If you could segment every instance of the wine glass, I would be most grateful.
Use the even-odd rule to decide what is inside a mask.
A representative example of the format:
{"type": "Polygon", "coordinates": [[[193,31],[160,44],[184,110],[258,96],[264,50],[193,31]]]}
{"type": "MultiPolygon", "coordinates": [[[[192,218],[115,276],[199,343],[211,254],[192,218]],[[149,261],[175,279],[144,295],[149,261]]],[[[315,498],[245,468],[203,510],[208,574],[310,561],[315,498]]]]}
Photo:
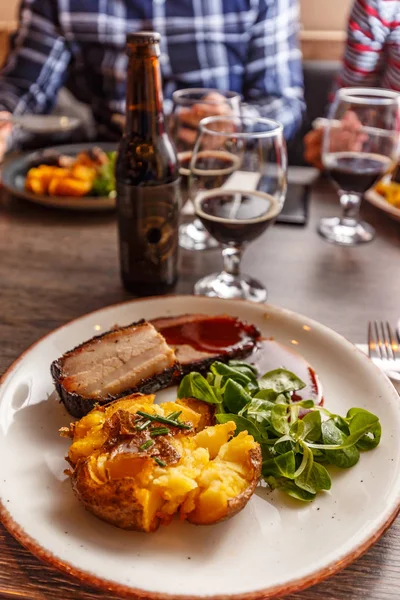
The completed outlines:
{"type": "Polygon", "coordinates": [[[325,218],[321,219],[318,230],[323,238],[332,243],[351,246],[371,241],[375,235],[374,227],[359,219],[359,211],[363,194],[377,182],[391,167],[398,153],[399,111],[399,94],[390,90],[370,88],[342,88],[337,92],[331,108],[328,123],[324,132],[322,154],[323,164],[338,191],[343,212],[341,217],[325,218]]]}
{"type": "MultiPolygon", "coordinates": [[[[182,185],[182,195],[184,203],[188,200],[188,179],[190,171],[190,161],[198,130],[198,124],[201,118],[217,115],[227,115],[240,116],[240,95],[231,91],[221,91],[209,88],[189,88],[173,92],[173,108],[171,116],[171,134],[176,146],[181,166],[180,170],[182,185]]],[[[189,250],[203,250],[217,247],[218,243],[208,233],[202,225],[200,220],[196,219],[180,226],[179,239],[180,246],[189,250]]]]}
{"type": "Polygon", "coordinates": [[[249,276],[240,274],[240,261],[245,245],[260,236],[275,219],[283,207],[287,184],[287,154],[282,125],[275,121],[262,118],[238,117],[207,117],[200,122],[199,135],[194,148],[190,166],[189,188],[197,216],[207,230],[222,246],[224,268],[222,272],[209,275],[198,281],[194,289],[195,294],[232,299],[240,298],[263,303],[268,294],[263,284],[249,276]]]}

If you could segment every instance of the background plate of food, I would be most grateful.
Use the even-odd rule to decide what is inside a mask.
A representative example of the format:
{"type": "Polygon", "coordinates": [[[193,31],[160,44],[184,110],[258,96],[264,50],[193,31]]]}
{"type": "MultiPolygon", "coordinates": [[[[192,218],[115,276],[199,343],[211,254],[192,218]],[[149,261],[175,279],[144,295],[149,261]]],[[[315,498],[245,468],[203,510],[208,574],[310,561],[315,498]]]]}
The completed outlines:
{"type": "Polygon", "coordinates": [[[365,193],[365,197],[370,203],[387,213],[392,218],[400,222],[400,184],[391,180],[391,176],[387,175],[373,188],[365,193]]]}
{"type": "MultiPolygon", "coordinates": [[[[70,322],[44,337],[21,356],[2,377],[0,391],[0,454],[8,459],[2,461],[0,484],[0,516],[5,526],[29,550],[59,569],[107,591],[142,600],[196,600],[258,600],[279,597],[314,584],[349,564],[367,550],[391,524],[400,509],[400,407],[397,393],[385,375],[361,352],[343,337],[311,319],[273,306],[192,296],[173,296],[137,300],[105,308],[70,322]],[[171,481],[170,460],[174,452],[152,456],[163,436],[172,423],[183,446],[183,438],[190,407],[175,407],[180,398],[195,398],[194,393],[208,394],[217,407],[221,401],[214,392],[228,374],[238,369],[242,383],[253,376],[243,352],[259,339],[257,331],[269,345],[271,340],[287,348],[286,357],[277,354],[267,369],[289,368],[287,352],[301,356],[316,372],[311,389],[320,381],[324,400],[322,411],[350,416],[374,413],[380,419],[378,446],[371,449],[373,438],[363,437],[359,460],[350,462],[350,432],[335,468],[328,464],[333,487],[324,484],[314,500],[303,487],[303,501],[262,485],[249,489],[232,518],[206,526],[193,525],[191,500],[195,502],[210,490],[203,508],[211,514],[219,500],[219,473],[212,470],[212,477],[199,483],[199,496],[191,495],[193,474],[188,465],[175,477],[160,514],[159,505],[146,501],[153,496],[127,484],[143,476],[136,459],[148,464],[150,477],[156,468],[159,488],[171,481]],[[118,419],[91,405],[86,414],[88,398],[95,392],[105,394],[99,401],[119,397],[123,385],[131,389],[138,383],[129,377],[141,374],[140,391],[147,395],[156,392],[157,418],[149,400],[137,415],[124,415],[127,404],[118,404],[118,419]],[[245,344],[233,365],[220,364],[217,375],[205,378],[192,370],[192,363],[221,359],[221,322],[227,323],[239,321],[243,323],[231,339],[245,344]],[[138,506],[156,507],[155,516],[163,518],[166,505],[171,519],[131,531],[120,527],[133,524],[118,519],[137,515],[138,506]],[[185,368],[190,386],[181,396],[176,386],[164,387],[177,372],[176,358],[185,368]],[[109,476],[126,483],[111,491],[92,458],[115,474],[109,476]],[[107,464],[126,455],[135,459],[129,475],[125,470],[129,463],[107,464]],[[147,440],[133,447],[130,440],[130,426],[147,440]],[[104,422],[110,415],[106,452],[98,451],[103,442],[104,422]],[[113,444],[122,434],[125,451],[120,453],[113,444]],[[188,501],[184,514],[175,511],[182,498],[188,501]],[[79,478],[83,468],[91,467],[91,479],[79,478]],[[207,318],[217,319],[220,325],[203,328],[207,318]],[[100,497],[95,494],[108,489],[112,495],[100,497]],[[100,369],[103,359],[111,369],[100,369]],[[143,374],[144,363],[153,370],[143,374]],[[175,504],[175,492],[183,493],[175,504]],[[135,368],[128,377],[126,366],[135,368]],[[55,384],[65,404],[60,403],[55,384]]],[[[319,436],[307,415],[300,418],[290,411],[290,427],[274,463],[278,480],[289,471],[290,435],[317,440],[319,436]]],[[[270,372],[267,388],[258,392],[258,405],[267,409],[273,396],[290,387],[297,380],[292,372],[277,386],[276,371],[270,372]]],[[[230,465],[222,465],[218,448],[217,457],[222,478],[244,476],[236,451],[230,456],[230,465]]],[[[208,460],[203,446],[211,440],[206,428],[194,437],[196,455],[208,460]]],[[[307,476],[308,488],[317,484],[312,473],[302,462],[293,466],[307,476]]],[[[283,405],[276,397],[275,426],[281,430],[283,405]]],[[[229,413],[237,410],[239,385],[233,385],[229,413]]],[[[340,442],[347,426],[342,418],[336,417],[336,436],[340,442]]],[[[241,400],[256,393],[253,380],[241,400]]],[[[258,423],[269,418],[267,412],[254,414],[258,423]]],[[[266,452],[272,441],[271,431],[262,443],[266,452]]],[[[245,417],[235,414],[238,427],[242,418],[251,419],[248,408],[245,417]]],[[[315,443],[306,463],[318,455],[315,443]]],[[[222,401],[228,403],[228,383],[222,401]]],[[[300,375],[297,363],[290,369],[300,375]]],[[[253,424],[255,437],[260,426],[253,424]]],[[[263,459],[263,473],[269,466],[263,459]]]]}
{"type": "Polygon", "coordinates": [[[115,193],[114,167],[116,154],[116,145],[112,143],[102,143],[98,146],[93,143],[61,145],[23,154],[12,158],[5,162],[2,168],[2,184],[8,192],[18,197],[46,206],[72,210],[95,211],[101,211],[114,209],[116,204],[115,193]]]}

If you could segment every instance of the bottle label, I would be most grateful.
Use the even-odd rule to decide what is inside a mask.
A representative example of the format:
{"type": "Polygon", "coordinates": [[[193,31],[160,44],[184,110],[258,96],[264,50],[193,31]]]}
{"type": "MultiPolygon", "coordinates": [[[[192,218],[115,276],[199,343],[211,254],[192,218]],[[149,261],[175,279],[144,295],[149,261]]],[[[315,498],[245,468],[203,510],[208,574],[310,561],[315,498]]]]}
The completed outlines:
{"type": "Polygon", "coordinates": [[[131,284],[156,285],[172,285],[176,279],[177,275],[178,242],[180,201],[180,180],[178,179],[172,183],[154,186],[131,186],[121,182],[117,182],[117,200],[121,269],[123,278],[131,284]]]}

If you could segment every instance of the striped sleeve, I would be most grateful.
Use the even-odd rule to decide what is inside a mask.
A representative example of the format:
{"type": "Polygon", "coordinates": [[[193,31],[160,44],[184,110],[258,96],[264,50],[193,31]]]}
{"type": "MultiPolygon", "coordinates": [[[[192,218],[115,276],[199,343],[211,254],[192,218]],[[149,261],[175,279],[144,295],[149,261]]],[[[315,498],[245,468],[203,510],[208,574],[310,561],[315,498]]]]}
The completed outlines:
{"type": "Polygon", "coordinates": [[[360,86],[366,86],[373,87],[379,85],[386,67],[385,60],[385,46],[393,25],[392,17],[398,2],[393,0],[355,0],[349,19],[347,35],[347,41],[344,54],[342,68],[337,81],[337,87],[360,86]]]}
{"type": "Polygon", "coordinates": [[[58,4],[55,0],[22,0],[20,12],[19,27],[12,40],[11,49],[5,64],[0,73],[0,109],[6,110],[16,114],[22,114],[26,112],[37,113],[47,113],[52,109],[59,89],[63,84],[71,57],[70,51],[66,42],[60,31],[57,14],[58,4]]]}
{"type": "Polygon", "coordinates": [[[258,7],[258,17],[252,29],[244,85],[244,99],[249,102],[246,112],[253,112],[260,116],[279,120],[284,126],[284,130],[287,140],[293,136],[301,124],[304,109],[302,59],[298,38],[299,9],[298,0],[260,0],[258,7]]]}

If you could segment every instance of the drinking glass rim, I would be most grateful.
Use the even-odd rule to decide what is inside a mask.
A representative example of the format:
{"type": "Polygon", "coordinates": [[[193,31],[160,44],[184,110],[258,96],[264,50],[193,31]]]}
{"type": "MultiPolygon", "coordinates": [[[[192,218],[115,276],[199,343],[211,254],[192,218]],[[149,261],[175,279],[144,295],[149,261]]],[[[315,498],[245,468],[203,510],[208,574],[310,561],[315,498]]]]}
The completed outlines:
{"type": "Polygon", "coordinates": [[[231,90],[219,90],[215,88],[182,88],[184,89],[175,90],[172,95],[173,102],[176,104],[182,104],[181,100],[184,98],[186,103],[191,104],[198,104],[200,100],[203,104],[216,105],[222,104],[223,100],[219,101],[215,100],[205,100],[202,98],[188,98],[184,96],[190,93],[195,94],[197,93],[207,95],[207,94],[216,92],[220,94],[224,97],[224,100],[228,101],[236,99],[241,100],[241,95],[238,93],[231,90]]]}
{"type": "Polygon", "coordinates": [[[279,133],[283,133],[283,125],[279,122],[271,119],[260,117],[232,116],[211,116],[202,119],[199,123],[199,129],[201,133],[206,133],[211,135],[228,137],[249,139],[252,138],[269,138],[274,137],[279,133]],[[238,122],[236,121],[257,123],[271,126],[274,128],[269,131],[260,131],[246,132],[228,131],[220,130],[216,131],[208,128],[208,124],[219,121],[223,123],[227,121],[238,122]]]}
{"type": "Polygon", "coordinates": [[[395,99],[399,104],[400,100],[400,93],[385,88],[349,87],[339,88],[337,92],[337,97],[341,100],[348,100],[356,104],[365,104],[368,97],[369,102],[379,105],[387,105],[392,104],[395,99]]]}

